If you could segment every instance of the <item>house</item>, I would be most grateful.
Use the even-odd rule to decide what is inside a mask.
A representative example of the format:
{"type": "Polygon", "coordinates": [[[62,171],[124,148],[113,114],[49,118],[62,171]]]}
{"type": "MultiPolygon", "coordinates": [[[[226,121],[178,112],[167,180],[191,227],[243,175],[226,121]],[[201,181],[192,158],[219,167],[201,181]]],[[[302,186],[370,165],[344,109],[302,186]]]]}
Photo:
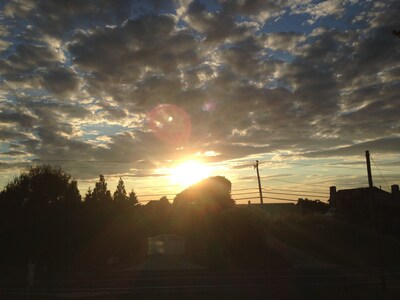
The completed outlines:
{"type": "Polygon", "coordinates": [[[392,185],[391,189],[391,193],[388,192],[376,187],[371,188],[367,187],[350,189],[339,190],[337,191],[335,186],[330,187],[330,197],[329,201],[330,207],[328,215],[334,214],[347,220],[356,223],[373,223],[377,220],[380,225],[386,228],[391,228],[395,230],[400,229],[400,200],[399,185],[392,185]]]}
{"type": "Polygon", "coordinates": [[[400,201],[399,185],[391,185],[391,193],[385,191],[377,187],[373,187],[372,190],[368,187],[348,189],[342,190],[337,191],[335,186],[330,187],[330,198],[328,201],[331,207],[337,207],[337,201],[341,202],[344,201],[358,201],[364,199],[364,200],[375,199],[379,201],[383,201],[398,200],[400,201]]]}

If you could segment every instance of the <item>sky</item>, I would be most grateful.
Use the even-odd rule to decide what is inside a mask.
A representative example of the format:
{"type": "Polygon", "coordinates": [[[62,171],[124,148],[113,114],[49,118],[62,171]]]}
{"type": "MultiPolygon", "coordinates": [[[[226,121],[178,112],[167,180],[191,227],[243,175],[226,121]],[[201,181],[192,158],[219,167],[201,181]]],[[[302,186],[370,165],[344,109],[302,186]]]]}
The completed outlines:
{"type": "MultiPolygon", "coordinates": [[[[312,0],[154,1],[44,1],[15,0],[2,2],[0,16],[0,188],[32,165],[47,164],[59,166],[77,179],[82,196],[103,173],[112,191],[121,176],[128,190],[133,188],[142,200],[156,199],[165,194],[171,198],[183,187],[169,175],[181,164],[189,160],[200,162],[210,175],[226,176],[233,183],[233,196],[240,202],[257,201],[257,179],[253,164],[258,159],[262,185],[267,201],[307,197],[327,200],[329,187],[334,184],[339,189],[367,186],[365,150],[372,152],[374,184],[390,191],[390,184],[400,184],[400,39],[391,33],[400,29],[400,1],[312,0]]],[[[182,170],[187,178],[201,171],[187,164],[182,170]]]]}

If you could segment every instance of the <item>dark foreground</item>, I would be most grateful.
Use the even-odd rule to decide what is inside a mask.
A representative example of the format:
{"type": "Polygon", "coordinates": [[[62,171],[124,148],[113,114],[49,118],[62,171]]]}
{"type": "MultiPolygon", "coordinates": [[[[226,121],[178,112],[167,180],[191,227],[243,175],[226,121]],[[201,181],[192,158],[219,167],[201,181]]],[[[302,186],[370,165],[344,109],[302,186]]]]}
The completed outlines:
{"type": "Polygon", "coordinates": [[[185,271],[137,271],[99,272],[93,273],[37,274],[34,284],[29,290],[26,285],[26,280],[4,279],[0,281],[0,299],[46,299],[90,299],[94,300],[153,299],[269,299],[400,299],[400,269],[387,269],[385,276],[388,285],[384,292],[381,288],[380,274],[375,270],[350,270],[334,268],[331,269],[296,269],[260,271],[213,271],[207,270],[185,271]]]}

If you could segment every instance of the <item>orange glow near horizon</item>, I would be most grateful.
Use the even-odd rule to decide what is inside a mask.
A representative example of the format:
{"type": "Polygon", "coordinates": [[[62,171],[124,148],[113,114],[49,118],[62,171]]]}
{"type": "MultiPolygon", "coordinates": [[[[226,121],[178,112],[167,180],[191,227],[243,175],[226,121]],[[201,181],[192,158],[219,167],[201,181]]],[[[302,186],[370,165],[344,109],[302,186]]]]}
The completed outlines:
{"type": "Polygon", "coordinates": [[[195,160],[190,160],[182,163],[171,169],[170,174],[170,179],[171,183],[180,185],[185,188],[208,177],[212,175],[212,171],[210,167],[205,164],[195,160]]]}

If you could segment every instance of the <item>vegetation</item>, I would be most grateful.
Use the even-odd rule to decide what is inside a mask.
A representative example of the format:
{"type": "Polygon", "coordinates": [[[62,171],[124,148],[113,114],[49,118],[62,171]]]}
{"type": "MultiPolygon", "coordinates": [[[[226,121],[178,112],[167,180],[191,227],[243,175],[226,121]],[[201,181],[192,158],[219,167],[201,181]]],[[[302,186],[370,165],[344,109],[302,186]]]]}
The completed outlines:
{"type": "MultiPolygon", "coordinates": [[[[104,175],[99,175],[99,181],[95,183],[95,187],[92,192],[89,188],[89,190],[85,197],[85,202],[90,203],[105,203],[110,202],[113,200],[110,192],[107,188],[107,184],[105,180],[104,175]]],[[[118,186],[117,188],[117,195],[118,193],[118,186]]]]}
{"type": "Polygon", "coordinates": [[[122,178],[120,178],[117,185],[116,190],[113,195],[113,197],[114,201],[119,202],[123,202],[128,201],[129,197],[128,198],[127,193],[122,178]]]}
{"type": "Polygon", "coordinates": [[[305,199],[301,198],[299,198],[297,203],[296,205],[300,207],[301,214],[309,214],[318,213],[323,214],[327,212],[329,208],[329,204],[319,201],[321,200],[310,200],[306,198],[305,199]]]}
{"type": "MultiPolygon", "coordinates": [[[[104,176],[100,175],[93,189],[88,190],[82,202],[77,187],[77,182],[60,169],[47,166],[37,166],[15,179],[0,193],[0,238],[5,246],[0,248],[0,267],[25,265],[30,259],[42,267],[58,269],[63,268],[104,268],[111,257],[117,257],[120,264],[125,265],[140,261],[146,256],[147,237],[165,233],[179,234],[185,237],[188,258],[211,267],[243,266],[246,259],[265,256],[263,242],[263,225],[258,218],[253,218],[247,211],[235,208],[235,204],[231,197],[231,183],[226,178],[219,176],[209,178],[188,188],[177,195],[171,204],[167,197],[162,197],[157,201],[151,201],[146,205],[138,205],[139,201],[134,190],[127,194],[123,179],[119,179],[115,192],[111,195],[104,176]]],[[[261,264],[254,262],[253,266],[261,264]]]]}
{"type": "Polygon", "coordinates": [[[129,194],[128,199],[129,203],[133,204],[134,205],[138,205],[139,203],[139,201],[136,194],[134,190],[132,189],[130,193],[129,194]]]}
{"type": "MultiPolygon", "coordinates": [[[[82,202],[75,179],[60,169],[48,166],[37,166],[23,173],[8,184],[0,194],[0,239],[2,243],[0,250],[0,271],[19,266],[23,267],[31,260],[38,264],[39,268],[57,269],[70,268],[84,269],[107,268],[111,257],[117,257],[120,265],[130,265],[143,260],[146,255],[148,237],[168,233],[184,236],[186,253],[190,260],[214,268],[258,268],[287,267],[291,264],[299,263],[298,259],[288,259],[284,248],[294,250],[318,261],[336,265],[356,267],[376,267],[377,228],[367,223],[352,222],[339,214],[340,218],[326,217],[327,205],[317,200],[299,199],[297,205],[302,214],[295,213],[276,215],[267,214],[263,207],[258,208],[251,206],[237,207],[231,196],[231,181],[221,176],[211,177],[186,189],[177,195],[171,204],[165,196],[156,201],[151,201],[146,205],[140,205],[134,189],[128,195],[121,177],[115,191],[111,196],[104,176],[100,175],[93,190],[89,189],[82,202]],[[273,239],[279,241],[285,248],[274,247],[273,239]]],[[[400,244],[397,231],[389,232],[392,236],[382,236],[385,259],[395,266],[400,266],[400,244]]],[[[387,216],[396,210],[390,209],[381,211],[387,216]]],[[[357,215],[357,209],[352,207],[352,212],[357,215]]],[[[359,208],[359,214],[364,215],[364,211],[359,208]]],[[[391,223],[387,220],[382,224],[391,223]]],[[[393,217],[389,220],[399,220],[393,217]]]]}
{"type": "Polygon", "coordinates": [[[36,206],[34,207],[59,204],[75,204],[80,203],[81,199],[77,186],[77,182],[68,174],[58,168],[45,165],[46,166],[31,167],[29,171],[22,174],[6,185],[3,191],[0,192],[0,202],[2,206],[13,207],[36,206]]]}
{"type": "Polygon", "coordinates": [[[174,200],[174,205],[178,207],[184,207],[189,205],[193,205],[200,209],[204,210],[208,214],[215,214],[232,207],[235,203],[231,196],[231,182],[223,176],[214,176],[206,179],[186,189],[177,195],[174,200]]]}

